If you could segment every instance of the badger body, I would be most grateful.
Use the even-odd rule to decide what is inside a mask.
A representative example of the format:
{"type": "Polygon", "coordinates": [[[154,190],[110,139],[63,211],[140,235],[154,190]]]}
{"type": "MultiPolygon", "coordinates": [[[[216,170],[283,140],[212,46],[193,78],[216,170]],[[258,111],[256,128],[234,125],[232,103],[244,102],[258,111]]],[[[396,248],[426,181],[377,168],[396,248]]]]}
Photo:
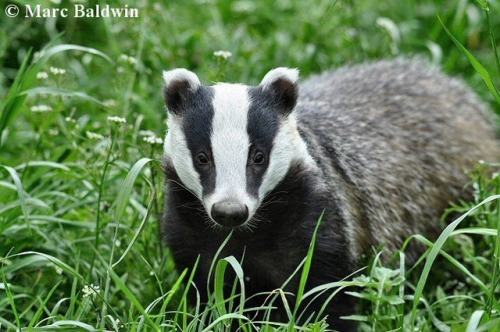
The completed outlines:
{"type": "MultiPolygon", "coordinates": [[[[321,217],[307,288],[343,279],[358,268],[360,257],[373,246],[384,245],[390,251],[398,249],[406,238],[417,233],[432,238],[439,233],[439,218],[450,203],[468,195],[464,187],[468,180],[464,170],[474,167],[478,160],[495,161],[500,157],[500,148],[485,108],[476,96],[459,81],[445,76],[437,70],[415,60],[394,60],[340,69],[311,77],[299,87],[297,70],[283,68],[272,69],[257,87],[233,84],[202,85],[195,74],[183,69],[164,72],[165,87],[164,96],[169,113],[165,152],[166,193],[162,232],[179,268],[192,267],[200,255],[195,281],[204,299],[209,268],[218,249],[232,231],[229,241],[221,253],[221,257],[232,255],[241,260],[246,278],[247,296],[280,288],[305,257],[316,225],[321,217]]],[[[353,324],[338,317],[352,313],[353,301],[340,292],[327,307],[328,321],[333,328],[344,330],[353,329],[353,324]]],[[[307,308],[311,312],[319,312],[324,296],[307,308]]],[[[296,293],[298,277],[288,283],[285,290],[296,293]]],[[[419,254],[415,247],[406,254],[411,259],[419,254]]],[[[264,303],[265,296],[254,300],[264,303]]]]}

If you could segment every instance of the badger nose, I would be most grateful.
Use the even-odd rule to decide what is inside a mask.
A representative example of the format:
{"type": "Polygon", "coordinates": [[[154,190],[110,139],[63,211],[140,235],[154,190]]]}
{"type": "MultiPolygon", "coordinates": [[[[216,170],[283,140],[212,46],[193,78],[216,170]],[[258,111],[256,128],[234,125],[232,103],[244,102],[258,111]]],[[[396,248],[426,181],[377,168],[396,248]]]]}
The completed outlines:
{"type": "Polygon", "coordinates": [[[242,224],[247,220],[248,216],[248,207],[244,204],[231,200],[223,200],[212,205],[211,211],[211,215],[214,220],[219,224],[224,226],[233,227],[238,226],[242,224]]]}

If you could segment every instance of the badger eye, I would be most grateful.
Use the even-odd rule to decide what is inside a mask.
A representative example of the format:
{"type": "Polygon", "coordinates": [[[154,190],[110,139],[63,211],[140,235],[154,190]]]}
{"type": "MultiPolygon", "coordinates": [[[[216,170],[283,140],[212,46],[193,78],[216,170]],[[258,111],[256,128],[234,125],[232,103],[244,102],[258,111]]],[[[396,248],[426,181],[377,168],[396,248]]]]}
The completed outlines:
{"type": "Polygon", "coordinates": [[[196,158],[198,163],[202,165],[207,165],[209,162],[209,160],[206,154],[202,152],[200,152],[197,156],[196,158]]]}
{"type": "Polygon", "coordinates": [[[253,158],[253,163],[257,165],[262,165],[265,161],[265,157],[263,153],[261,152],[256,152],[253,158]]]}

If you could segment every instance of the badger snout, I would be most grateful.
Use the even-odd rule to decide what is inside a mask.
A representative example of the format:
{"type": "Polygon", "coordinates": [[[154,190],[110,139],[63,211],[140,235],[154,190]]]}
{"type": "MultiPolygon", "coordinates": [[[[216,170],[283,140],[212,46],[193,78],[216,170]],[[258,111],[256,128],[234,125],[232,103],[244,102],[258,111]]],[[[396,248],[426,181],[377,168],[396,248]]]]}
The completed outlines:
{"type": "Polygon", "coordinates": [[[231,200],[224,200],[213,204],[211,210],[211,216],[214,221],[223,226],[232,227],[240,226],[247,221],[249,213],[248,207],[244,204],[237,201],[231,200]]]}

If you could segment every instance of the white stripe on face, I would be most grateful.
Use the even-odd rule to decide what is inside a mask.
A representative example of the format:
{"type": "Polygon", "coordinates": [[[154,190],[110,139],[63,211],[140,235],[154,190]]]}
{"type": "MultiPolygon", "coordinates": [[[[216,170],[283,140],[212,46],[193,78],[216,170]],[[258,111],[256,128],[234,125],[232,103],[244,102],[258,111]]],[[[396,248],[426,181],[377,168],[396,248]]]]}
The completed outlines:
{"type": "Polygon", "coordinates": [[[216,172],[216,181],[214,193],[204,199],[204,204],[208,213],[211,209],[213,204],[228,199],[236,200],[241,203],[247,205],[249,212],[249,217],[251,217],[257,208],[258,203],[256,199],[250,197],[247,193],[246,169],[250,143],[247,131],[247,127],[248,111],[250,103],[247,87],[243,85],[231,84],[218,84],[213,87],[215,91],[213,101],[214,114],[212,124],[211,146],[216,172]]]}
{"type": "Polygon", "coordinates": [[[164,145],[164,152],[167,157],[171,159],[175,169],[180,179],[186,188],[190,190],[194,194],[201,200],[203,189],[198,172],[195,170],[191,156],[191,153],[188,147],[184,132],[182,129],[182,119],[174,114],[169,114],[168,123],[168,130],[164,145]]]}
{"type": "Polygon", "coordinates": [[[313,167],[315,163],[307,150],[307,145],[300,136],[294,112],[280,123],[280,127],[274,140],[273,148],[269,157],[269,165],[263,178],[259,191],[259,198],[262,201],[268,193],[274,189],[283,179],[286,175],[293,160],[300,160],[309,167],[313,167]]]}

